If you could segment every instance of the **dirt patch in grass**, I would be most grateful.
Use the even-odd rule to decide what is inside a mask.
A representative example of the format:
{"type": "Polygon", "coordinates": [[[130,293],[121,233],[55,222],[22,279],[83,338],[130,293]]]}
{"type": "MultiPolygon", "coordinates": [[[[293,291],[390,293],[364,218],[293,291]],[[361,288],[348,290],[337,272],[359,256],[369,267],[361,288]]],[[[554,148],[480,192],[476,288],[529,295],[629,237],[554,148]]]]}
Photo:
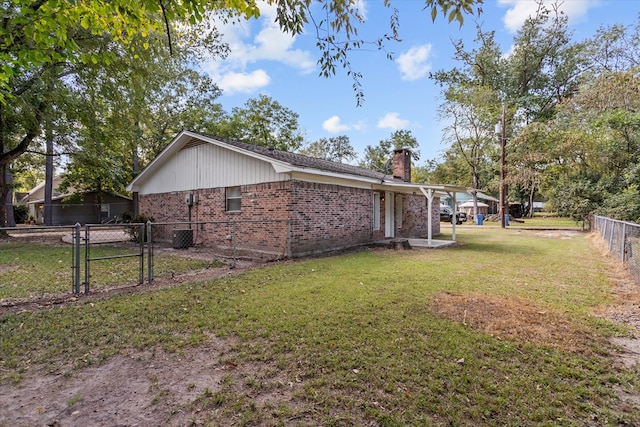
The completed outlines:
{"type": "Polygon", "coordinates": [[[168,425],[201,425],[208,422],[219,422],[225,426],[237,421],[240,414],[247,412],[248,405],[258,405],[257,409],[272,408],[285,413],[285,419],[299,413],[292,401],[293,395],[301,385],[289,381],[284,374],[268,364],[255,363],[240,365],[233,362],[233,339],[225,340],[213,337],[208,343],[182,352],[171,353],[155,348],[113,357],[101,365],[52,374],[34,373],[25,378],[19,386],[8,384],[0,384],[0,426],[29,425],[50,426],[125,425],[151,426],[168,425]],[[222,410],[223,405],[234,409],[229,413],[222,410]]]}
{"type": "Polygon", "coordinates": [[[0,274],[9,272],[15,270],[16,270],[20,267],[16,265],[0,265],[0,274]]]}
{"type": "Polygon", "coordinates": [[[539,307],[530,302],[513,298],[485,295],[472,293],[462,294],[441,293],[436,295],[432,303],[431,310],[440,317],[458,322],[486,333],[498,339],[508,339],[543,346],[547,346],[573,352],[580,351],[586,351],[593,346],[593,336],[584,328],[574,322],[566,315],[539,307]]]}

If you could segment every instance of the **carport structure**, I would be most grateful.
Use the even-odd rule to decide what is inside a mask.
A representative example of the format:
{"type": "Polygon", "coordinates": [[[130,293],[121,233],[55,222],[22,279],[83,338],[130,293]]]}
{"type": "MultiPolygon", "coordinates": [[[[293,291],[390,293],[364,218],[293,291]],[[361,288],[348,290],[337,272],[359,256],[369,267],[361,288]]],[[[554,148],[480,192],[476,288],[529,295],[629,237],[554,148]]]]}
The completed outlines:
{"type": "MultiPolygon", "coordinates": [[[[472,189],[462,186],[443,184],[398,183],[385,183],[385,187],[393,189],[392,191],[417,194],[421,193],[427,198],[427,210],[432,213],[434,208],[433,203],[434,199],[446,195],[453,201],[453,205],[456,206],[456,193],[471,193],[472,189]]],[[[442,246],[442,244],[433,240],[432,224],[433,220],[433,215],[429,215],[428,218],[426,246],[432,248],[442,246]]],[[[456,242],[456,221],[452,221],[452,241],[456,242]]]]}

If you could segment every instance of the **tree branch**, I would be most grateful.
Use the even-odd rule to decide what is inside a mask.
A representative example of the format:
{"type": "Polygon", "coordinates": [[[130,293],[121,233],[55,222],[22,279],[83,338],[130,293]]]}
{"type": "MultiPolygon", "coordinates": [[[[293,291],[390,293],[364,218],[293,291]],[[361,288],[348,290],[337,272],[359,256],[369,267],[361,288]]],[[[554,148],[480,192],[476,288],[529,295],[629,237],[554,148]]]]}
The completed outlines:
{"type": "Polygon", "coordinates": [[[163,17],[165,24],[168,41],[170,55],[173,56],[172,42],[171,38],[169,21],[167,15],[166,10],[164,4],[162,0],[158,0],[162,11],[163,17]]]}

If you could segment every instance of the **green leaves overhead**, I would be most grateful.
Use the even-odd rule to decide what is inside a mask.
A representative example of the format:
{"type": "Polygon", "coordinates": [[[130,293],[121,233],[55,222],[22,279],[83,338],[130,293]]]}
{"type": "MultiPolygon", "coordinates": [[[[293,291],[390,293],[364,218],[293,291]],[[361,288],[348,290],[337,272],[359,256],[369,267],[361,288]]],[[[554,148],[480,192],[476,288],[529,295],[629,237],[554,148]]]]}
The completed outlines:
{"type": "Polygon", "coordinates": [[[464,22],[464,14],[473,14],[475,13],[480,14],[482,11],[481,4],[484,2],[481,0],[477,1],[471,0],[428,0],[425,7],[426,9],[431,8],[431,17],[432,21],[435,21],[437,17],[439,8],[441,10],[443,15],[447,18],[449,23],[456,21],[462,26],[464,22]]]}
{"type": "Polygon", "coordinates": [[[86,0],[82,1],[64,0],[12,0],[4,3],[0,14],[3,24],[0,28],[0,61],[3,73],[0,77],[0,103],[15,93],[9,85],[11,79],[45,66],[60,63],[89,63],[110,62],[113,56],[105,51],[83,52],[82,43],[87,36],[102,37],[106,35],[114,42],[128,49],[135,40],[147,37],[150,33],[164,31],[164,20],[158,18],[162,16],[169,22],[188,22],[195,24],[202,21],[208,13],[221,13],[249,18],[260,16],[254,0],[229,0],[222,2],[199,0],[168,1],[164,0],[142,0],[138,1],[122,0],[86,0]]]}
{"type": "Polygon", "coordinates": [[[300,148],[304,138],[298,124],[298,114],[265,95],[261,95],[257,98],[252,98],[245,103],[244,108],[234,108],[231,115],[230,119],[223,128],[219,130],[218,136],[227,137],[258,145],[268,146],[285,151],[294,151],[300,148]]]}
{"type": "Polygon", "coordinates": [[[357,153],[351,144],[348,136],[344,135],[327,138],[322,138],[311,143],[304,148],[300,153],[309,156],[338,162],[349,161],[353,160],[357,157],[357,153]]]}

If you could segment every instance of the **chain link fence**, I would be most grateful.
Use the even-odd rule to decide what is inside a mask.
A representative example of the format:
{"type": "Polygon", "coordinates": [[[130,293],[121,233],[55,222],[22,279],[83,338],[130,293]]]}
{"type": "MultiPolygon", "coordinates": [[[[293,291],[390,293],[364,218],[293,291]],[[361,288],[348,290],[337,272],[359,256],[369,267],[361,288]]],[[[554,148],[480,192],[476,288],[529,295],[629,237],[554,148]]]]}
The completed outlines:
{"type": "Polygon", "coordinates": [[[30,299],[76,291],[75,287],[79,280],[80,268],[80,255],[78,251],[81,239],[79,225],[69,227],[32,227],[0,228],[0,300],[30,299]]]}
{"type": "MultiPolygon", "coordinates": [[[[124,225],[89,224],[84,227],[83,245],[84,273],[84,292],[88,293],[91,289],[102,289],[133,284],[142,284],[144,280],[145,251],[144,232],[146,225],[132,223],[124,225]]],[[[75,293],[81,292],[77,283],[76,284],[75,293]]]]}
{"type": "Polygon", "coordinates": [[[594,216],[592,222],[592,228],[608,245],[609,251],[621,260],[635,278],[638,283],[640,283],[640,225],[635,223],[616,220],[599,216],[594,216]]]}
{"type": "Polygon", "coordinates": [[[235,267],[238,262],[266,262],[291,257],[290,221],[285,220],[258,221],[187,222],[173,223],[88,224],[84,226],[0,228],[0,304],[10,304],[17,301],[91,292],[138,285],[159,278],[180,276],[205,269],[226,266],[235,267]]]}

